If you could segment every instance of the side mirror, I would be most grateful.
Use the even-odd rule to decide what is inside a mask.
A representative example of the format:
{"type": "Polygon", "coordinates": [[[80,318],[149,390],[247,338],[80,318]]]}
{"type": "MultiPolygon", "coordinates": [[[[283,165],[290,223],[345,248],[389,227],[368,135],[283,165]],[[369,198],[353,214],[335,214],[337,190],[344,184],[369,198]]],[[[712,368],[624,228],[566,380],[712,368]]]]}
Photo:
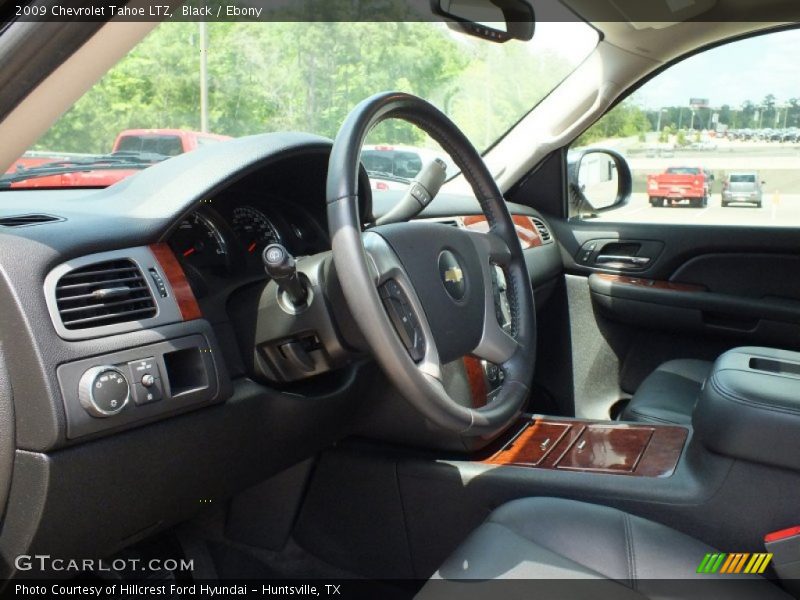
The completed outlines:
{"type": "Polygon", "coordinates": [[[526,0],[430,0],[433,13],[447,20],[450,28],[464,33],[500,43],[513,39],[528,41],[533,38],[535,26],[535,15],[532,7],[526,0]]]}
{"type": "Polygon", "coordinates": [[[570,200],[575,209],[574,213],[579,214],[586,212],[600,213],[620,208],[629,202],[632,192],[632,174],[625,158],[616,151],[599,148],[591,148],[586,150],[570,152],[568,156],[568,183],[570,200]]]}

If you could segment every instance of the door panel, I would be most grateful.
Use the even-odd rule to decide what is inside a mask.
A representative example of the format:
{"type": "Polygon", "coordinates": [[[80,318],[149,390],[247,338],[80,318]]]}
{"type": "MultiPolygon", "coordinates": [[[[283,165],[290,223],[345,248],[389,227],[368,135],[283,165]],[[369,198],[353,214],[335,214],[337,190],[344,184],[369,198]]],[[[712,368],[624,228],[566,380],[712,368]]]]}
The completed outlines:
{"type": "Polygon", "coordinates": [[[738,39],[691,55],[638,85],[570,146],[555,153],[511,192],[510,199],[534,206],[546,214],[559,242],[566,275],[567,317],[561,327],[569,336],[570,361],[567,375],[576,413],[595,416],[637,389],[644,377],[665,360],[683,358],[713,360],[724,350],[741,345],[760,345],[800,350],[800,151],[800,103],[785,86],[786,75],[770,61],[773,54],[798,58],[800,29],[794,28],[738,39]],[[582,168],[584,158],[605,148],[613,149],[611,156],[625,156],[623,166],[617,160],[618,203],[607,205],[602,194],[613,179],[602,169],[582,168]],[[679,186],[676,177],[688,177],[687,186],[679,186]],[[747,190],[741,189],[741,181],[751,182],[747,190]]]}
{"type": "Polygon", "coordinates": [[[570,295],[569,329],[572,337],[572,375],[576,415],[606,416],[615,401],[629,396],[652,370],[669,359],[684,358],[711,360],[729,348],[748,344],[800,349],[800,248],[796,231],[786,228],[764,229],[735,227],[592,223],[549,218],[562,248],[570,295]],[[585,246],[596,241],[620,240],[629,248],[660,249],[648,254],[653,260],[636,270],[593,260],[605,250],[598,244],[589,260],[585,260],[585,246]]]}

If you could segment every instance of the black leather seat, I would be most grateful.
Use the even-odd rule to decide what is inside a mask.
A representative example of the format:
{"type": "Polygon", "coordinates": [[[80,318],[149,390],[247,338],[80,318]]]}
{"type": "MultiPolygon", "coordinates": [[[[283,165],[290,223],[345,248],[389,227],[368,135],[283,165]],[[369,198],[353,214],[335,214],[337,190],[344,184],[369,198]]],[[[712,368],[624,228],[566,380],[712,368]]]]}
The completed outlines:
{"type": "Polygon", "coordinates": [[[687,425],[691,423],[692,412],[699,396],[703,383],[711,371],[713,363],[701,360],[684,359],[670,361],[661,365],[642,382],[628,405],[621,414],[621,421],[638,421],[687,425]]]}
{"type": "Polygon", "coordinates": [[[532,586],[503,587],[502,592],[491,582],[508,579],[565,580],[586,579],[595,581],[579,582],[597,598],[634,598],[669,597],[681,599],[699,597],[778,599],[790,598],[780,588],[763,578],[753,575],[736,575],[733,583],[729,576],[697,574],[696,570],[706,554],[717,551],[703,543],[668,527],[609,507],[556,498],[529,498],[510,502],[495,510],[444,563],[416,598],[439,598],[458,593],[458,597],[497,599],[501,595],[505,597],[531,598],[532,586]],[[715,588],[739,582],[725,589],[723,594],[710,595],[709,583],[715,588]],[[686,584],[682,592],[679,580],[693,580],[699,587],[693,588],[686,584]],[[448,580],[454,586],[442,585],[441,580],[448,580]]]}

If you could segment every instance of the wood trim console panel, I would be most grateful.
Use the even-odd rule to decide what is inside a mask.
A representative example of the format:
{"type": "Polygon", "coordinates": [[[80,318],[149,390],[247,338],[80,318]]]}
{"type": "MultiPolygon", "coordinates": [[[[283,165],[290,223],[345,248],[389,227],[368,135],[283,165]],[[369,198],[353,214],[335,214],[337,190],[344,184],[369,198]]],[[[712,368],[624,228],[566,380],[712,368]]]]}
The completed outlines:
{"type": "Polygon", "coordinates": [[[688,433],[687,429],[678,426],[638,425],[606,422],[573,421],[544,418],[528,418],[521,423],[515,436],[482,461],[488,464],[645,477],[668,477],[673,474],[681,455],[688,433]]]}
{"type": "Polygon", "coordinates": [[[162,269],[170,285],[184,321],[194,320],[203,317],[199,305],[181,266],[170,247],[165,243],[159,243],[148,246],[162,269]]]}

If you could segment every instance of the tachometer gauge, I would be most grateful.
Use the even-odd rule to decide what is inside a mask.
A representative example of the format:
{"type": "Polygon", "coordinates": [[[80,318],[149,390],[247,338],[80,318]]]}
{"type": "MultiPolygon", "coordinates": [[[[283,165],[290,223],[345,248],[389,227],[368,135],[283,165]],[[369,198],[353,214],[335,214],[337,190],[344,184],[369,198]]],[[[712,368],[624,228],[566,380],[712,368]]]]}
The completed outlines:
{"type": "Polygon", "coordinates": [[[233,212],[232,226],[248,254],[255,254],[270,244],[277,243],[282,243],[281,235],[273,223],[259,210],[249,206],[242,206],[236,208],[233,212]]]}
{"type": "Polygon", "coordinates": [[[193,213],[181,222],[169,240],[169,244],[179,259],[184,261],[199,269],[214,268],[225,268],[228,264],[228,253],[225,239],[211,219],[200,213],[193,213]]]}

